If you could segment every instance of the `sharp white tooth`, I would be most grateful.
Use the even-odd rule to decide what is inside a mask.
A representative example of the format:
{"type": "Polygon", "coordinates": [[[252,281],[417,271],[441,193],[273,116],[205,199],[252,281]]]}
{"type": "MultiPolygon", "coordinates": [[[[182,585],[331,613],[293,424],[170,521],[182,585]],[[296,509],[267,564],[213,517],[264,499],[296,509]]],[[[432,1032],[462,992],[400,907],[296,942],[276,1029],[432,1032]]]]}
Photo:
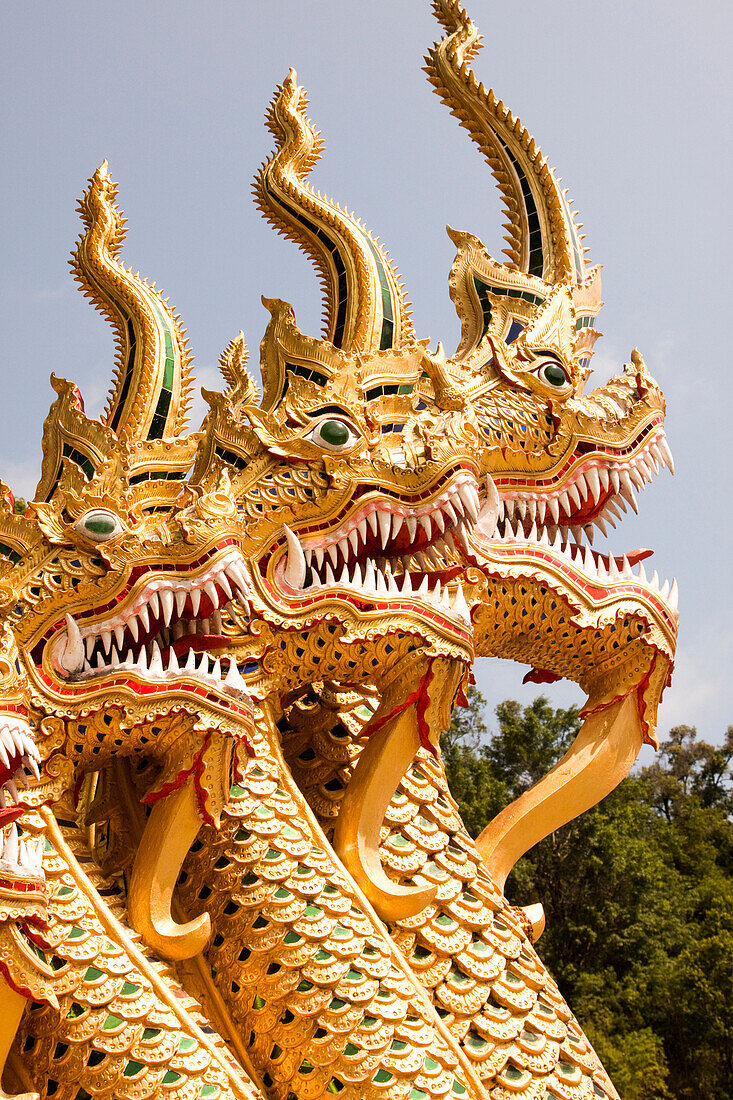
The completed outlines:
{"type": "Polygon", "coordinates": [[[574,484],[582,501],[586,500],[589,494],[589,488],[585,473],[581,471],[577,476],[574,484]]]}
{"type": "Polygon", "coordinates": [[[332,586],[336,584],[336,581],[332,570],[330,564],[327,564],[325,571],[326,584],[332,586]]]}
{"type": "Polygon", "coordinates": [[[197,617],[200,606],[201,598],[201,589],[197,588],[191,589],[190,595],[192,611],[192,616],[194,619],[197,617]]]}
{"type": "Polygon", "coordinates": [[[129,648],[126,655],[124,664],[129,665],[134,665],[135,661],[133,652],[132,648],[129,648]]]}
{"type": "Polygon", "coordinates": [[[539,538],[539,544],[549,547],[550,545],[550,541],[547,530],[546,528],[543,528],[539,538]]]}
{"type": "Polygon", "coordinates": [[[19,852],[19,836],[16,824],[13,822],[10,828],[8,838],[5,844],[3,854],[3,858],[9,862],[17,865],[19,852]]]}
{"type": "Polygon", "coordinates": [[[590,466],[585,472],[585,479],[591,495],[594,502],[597,503],[601,495],[601,486],[598,471],[595,466],[590,466]]]}
{"type": "Polygon", "coordinates": [[[209,665],[209,658],[207,652],[203,651],[201,656],[201,660],[198,669],[199,675],[208,675],[209,665]]]}
{"type": "Polygon", "coordinates": [[[436,583],[434,588],[431,593],[432,602],[437,606],[441,605],[440,604],[441,590],[441,584],[439,579],[436,579],[436,583]]]}
{"type": "Polygon", "coordinates": [[[446,586],[443,591],[442,598],[441,596],[440,606],[444,609],[449,611],[451,603],[449,590],[446,586]]]}
{"type": "Polygon", "coordinates": [[[124,628],[123,624],[117,624],[114,628],[114,635],[117,648],[121,651],[123,646],[124,638],[124,628]]]}
{"type": "Polygon", "coordinates": [[[153,619],[158,619],[160,615],[160,604],[158,592],[154,590],[148,599],[148,606],[152,615],[153,619]]]}
{"type": "Polygon", "coordinates": [[[168,672],[172,672],[176,673],[180,671],[180,668],[176,653],[172,646],[171,648],[170,646],[168,660],[168,672]]]}
{"type": "Polygon", "coordinates": [[[214,662],[211,671],[210,675],[217,680],[221,680],[221,670],[220,661],[218,657],[214,662]]]}
{"type": "Polygon", "coordinates": [[[405,571],[401,590],[403,595],[412,594],[413,590],[410,573],[405,571]]]}
{"type": "Polygon", "coordinates": [[[112,641],[112,636],[111,631],[103,631],[101,637],[104,650],[105,654],[109,653],[112,641]]]}
{"type": "Polygon", "coordinates": [[[534,520],[536,516],[537,506],[537,501],[529,497],[526,502],[527,510],[527,517],[534,520]]]}
{"type": "Polygon", "coordinates": [[[375,575],[374,566],[372,561],[369,557],[365,565],[363,587],[364,589],[371,592],[375,590],[375,575]]]}
{"type": "Polygon", "coordinates": [[[583,559],[585,572],[591,576],[596,576],[595,560],[592,552],[588,546],[585,550],[583,559]]]}
{"type": "Polygon", "coordinates": [[[673,580],[669,595],[668,604],[671,610],[676,612],[678,609],[678,587],[676,579],[673,580]]]}
{"type": "Polygon", "coordinates": [[[217,575],[216,580],[217,585],[224,593],[226,597],[226,602],[229,602],[233,597],[233,593],[226,571],[222,571],[217,575]]]}
{"type": "Polygon", "coordinates": [[[367,521],[365,517],[363,517],[358,521],[357,528],[358,534],[363,545],[366,542],[367,536],[367,521]]]}
{"type": "Polygon", "coordinates": [[[429,579],[427,575],[424,575],[419,587],[416,593],[421,596],[426,596],[428,593],[429,584],[428,583],[429,579]]]}
{"type": "Polygon", "coordinates": [[[230,578],[246,598],[250,595],[250,591],[248,581],[242,565],[239,561],[233,561],[226,566],[225,571],[230,578]]]}
{"type": "Polygon", "coordinates": [[[84,646],[78,626],[72,616],[66,612],[65,618],[66,626],[66,642],[59,658],[61,665],[70,673],[76,673],[83,667],[85,654],[84,646]]]}
{"type": "Polygon", "coordinates": [[[604,492],[608,490],[610,481],[608,469],[602,466],[597,468],[597,472],[600,480],[601,487],[604,492]]]}
{"type": "Polygon", "coordinates": [[[144,645],[141,650],[136,663],[141,670],[147,672],[148,670],[148,662],[146,650],[144,645]]]}
{"type": "Polygon", "coordinates": [[[565,495],[568,497],[571,503],[571,507],[567,510],[569,516],[574,509],[579,509],[582,505],[583,501],[577,484],[575,483],[569,485],[565,495]]]}
{"type": "Polygon", "coordinates": [[[669,469],[672,474],[674,474],[674,462],[672,454],[665,436],[662,436],[658,441],[657,445],[661,455],[661,459],[669,469]]]}
{"type": "Polygon", "coordinates": [[[387,587],[389,593],[394,595],[398,595],[400,591],[391,570],[386,573],[386,577],[387,587]]]}
{"type": "Polygon", "coordinates": [[[609,578],[615,579],[619,577],[619,572],[616,561],[614,556],[609,555],[609,561],[608,572],[609,578]]]}
{"type": "Polygon", "coordinates": [[[470,610],[466,602],[462,586],[459,581],[456,593],[453,603],[452,610],[453,614],[463,619],[467,622],[470,622],[470,610]]]}
{"type": "Polygon", "coordinates": [[[537,542],[537,530],[536,523],[533,521],[532,525],[529,532],[527,536],[527,540],[533,542],[537,542]]]}
{"type": "Polygon", "coordinates": [[[229,662],[229,668],[224,682],[225,686],[242,691],[245,687],[244,682],[238,669],[236,661],[230,657],[229,662]]]}
{"type": "Polygon", "coordinates": [[[109,663],[111,667],[118,667],[121,663],[121,659],[119,654],[115,646],[113,646],[110,653],[109,658],[109,663]]]}
{"type": "Polygon", "coordinates": [[[353,573],[349,582],[351,586],[355,587],[362,588],[362,580],[361,571],[358,563],[355,563],[353,573]]]}
{"type": "Polygon", "coordinates": [[[149,671],[152,673],[159,674],[163,674],[163,669],[161,652],[157,642],[154,641],[152,645],[151,660],[150,658],[149,671]]]}
{"type": "MultiPolygon", "coordinates": [[[[305,559],[300,542],[293,532],[287,526],[283,526],[287,543],[287,561],[284,576],[285,581],[294,589],[300,590],[304,586],[306,575],[306,566],[305,559]]],[[[218,598],[213,607],[218,608],[218,598]]],[[[208,594],[208,584],[206,590],[208,594]]]]}
{"type": "Polygon", "coordinates": [[[162,609],[162,617],[164,626],[168,626],[171,621],[174,604],[174,597],[171,589],[161,589],[159,592],[160,605],[162,609]]]}
{"type": "Polygon", "coordinates": [[[620,493],[632,508],[638,515],[638,505],[629,473],[626,469],[621,472],[620,493]]]}
{"type": "Polygon", "coordinates": [[[659,579],[658,574],[656,570],[654,570],[652,577],[650,582],[651,586],[658,590],[659,590],[659,579]]]}
{"type": "Polygon", "coordinates": [[[660,597],[666,602],[670,592],[670,585],[668,580],[665,581],[660,590],[660,597]]]}
{"type": "Polygon", "coordinates": [[[636,465],[628,469],[627,473],[634,488],[640,491],[643,489],[645,479],[639,470],[636,465]]]}
{"type": "Polygon", "coordinates": [[[527,499],[519,497],[515,501],[515,520],[518,515],[520,519],[524,519],[527,513],[527,499]]]}
{"type": "Polygon", "coordinates": [[[391,513],[380,509],[377,514],[381,539],[381,548],[385,549],[390,537],[392,522],[391,513]]]}
{"type": "Polygon", "coordinates": [[[344,537],[338,541],[338,547],[341,552],[342,557],[344,562],[348,560],[350,555],[349,554],[350,548],[348,538],[344,537]]]}
{"type": "Polygon", "coordinates": [[[339,584],[348,586],[349,582],[349,571],[348,566],[345,561],[339,580],[339,584]]]}
{"type": "Polygon", "coordinates": [[[314,553],[316,561],[317,568],[319,569],[322,567],[324,559],[324,549],[322,546],[314,547],[314,553]]]}
{"type": "Polygon", "coordinates": [[[359,537],[358,527],[354,527],[348,534],[348,541],[354,555],[356,555],[358,551],[359,537]]]}
{"type": "Polygon", "coordinates": [[[177,589],[174,595],[177,616],[180,618],[182,616],[188,592],[184,589],[177,589]]]}
{"type": "Polygon", "coordinates": [[[560,507],[562,507],[566,515],[570,514],[571,508],[567,491],[563,491],[558,497],[549,497],[548,504],[550,513],[555,524],[559,523],[560,507]]]}
{"type": "Polygon", "coordinates": [[[623,576],[630,579],[634,579],[633,571],[626,555],[624,555],[622,561],[622,569],[621,571],[623,576]]]}
{"type": "Polygon", "coordinates": [[[647,577],[642,561],[639,564],[639,578],[642,582],[647,583],[647,577]]]}
{"type": "Polygon", "coordinates": [[[477,492],[473,486],[469,484],[464,484],[459,487],[458,492],[465,511],[473,522],[477,522],[480,509],[480,504],[477,492]]]}
{"type": "Polygon", "coordinates": [[[90,659],[93,653],[95,645],[96,640],[96,636],[91,634],[84,637],[84,642],[86,658],[90,659]]]}
{"type": "Polygon", "coordinates": [[[401,513],[395,512],[392,517],[391,538],[394,540],[402,528],[405,518],[401,513]]]}
{"type": "Polygon", "coordinates": [[[405,519],[405,523],[407,527],[409,538],[411,543],[413,542],[416,534],[418,522],[416,517],[412,515],[408,515],[405,519]]]}
{"type": "MultiPolygon", "coordinates": [[[[210,600],[214,610],[218,609],[220,604],[220,600],[217,588],[213,580],[208,580],[204,586],[204,591],[210,600]]],[[[304,559],[302,561],[303,569],[304,571],[305,564],[304,559]]]]}
{"type": "Polygon", "coordinates": [[[106,667],[105,662],[103,655],[101,651],[97,651],[96,663],[95,664],[96,669],[102,669],[106,667]]]}
{"type": "Polygon", "coordinates": [[[196,668],[196,655],[194,649],[189,649],[187,659],[184,667],[184,671],[188,673],[194,672],[196,668]]]}
{"type": "Polygon", "coordinates": [[[377,594],[382,595],[387,595],[388,591],[387,584],[383,573],[380,569],[376,569],[376,581],[375,586],[377,594]]]}
{"type": "Polygon", "coordinates": [[[372,510],[365,517],[373,536],[376,536],[379,528],[378,514],[377,510],[372,510]]]}
{"type": "Polygon", "coordinates": [[[438,528],[440,535],[445,531],[445,519],[440,508],[438,506],[432,514],[432,518],[438,528]]]}
{"type": "Polygon", "coordinates": [[[597,575],[600,580],[605,580],[607,577],[607,572],[605,564],[603,560],[600,557],[595,564],[597,575]]]}
{"type": "Polygon", "coordinates": [[[331,563],[334,568],[337,566],[338,560],[338,550],[337,543],[331,543],[326,547],[326,551],[330,559],[331,563]]]}
{"type": "Polygon", "coordinates": [[[92,667],[88,659],[85,658],[83,670],[81,670],[85,673],[90,672],[92,671],[92,667]]]}
{"type": "Polygon", "coordinates": [[[10,757],[16,754],[13,752],[9,753],[6,745],[0,741],[0,761],[5,768],[9,768],[10,764],[10,757]]]}
{"type": "Polygon", "coordinates": [[[125,624],[131,635],[134,642],[137,643],[139,635],[139,626],[137,616],[133,615],[125,624]]]}
{"type": "Polygon", "coordinates": [[[143,605],[138,612],[138,616],[145,632],[148,632],[150,628],[150,617],[149,610],[147,605],[143,605]]]}
{"type": "Polygon", "coordinates": [[[620,496],[608,502],[606,506],[606,513],[611,513],[620,520],[622,519],[626,511],[626,503],[620,496]]]}

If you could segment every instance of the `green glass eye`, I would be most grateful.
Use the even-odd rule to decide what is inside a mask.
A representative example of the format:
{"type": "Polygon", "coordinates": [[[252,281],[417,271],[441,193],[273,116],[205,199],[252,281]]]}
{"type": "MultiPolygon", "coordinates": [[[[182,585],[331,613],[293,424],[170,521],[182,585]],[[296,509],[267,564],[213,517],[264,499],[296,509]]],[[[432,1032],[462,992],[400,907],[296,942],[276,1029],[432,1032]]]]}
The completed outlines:
{"type": "Polygon", "coordinates": [[[122,529],[119,519],[112,513],[102,509],[95,509],[84,514],[75,525],[77,530],[91,540],[99,542],[106,541],[116,536],[122,529]]]}
{"type": "Polygon", "coordinates": [[[549,384],[555,387],[563,387],[567,385],[569,380],[565,371],[560,365],[554,362],[550,362],[543,365],[540,370],[540,376],[549,384]]]}
{"type": "Polygon", "coordinates": [[[336,419],[326,419],[319,423],[309,436],[313,441],[327,450],[339,451],[353,443],[357,438],[356,433],[343,421],[336,419]]]}

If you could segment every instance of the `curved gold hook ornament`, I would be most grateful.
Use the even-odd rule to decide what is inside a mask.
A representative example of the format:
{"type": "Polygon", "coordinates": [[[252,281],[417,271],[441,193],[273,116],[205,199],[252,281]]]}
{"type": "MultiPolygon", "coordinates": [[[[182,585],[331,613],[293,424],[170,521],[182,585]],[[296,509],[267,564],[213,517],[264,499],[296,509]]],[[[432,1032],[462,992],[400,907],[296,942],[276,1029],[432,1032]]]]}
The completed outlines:
{"type": "Polygon", "coordinates": [[[574,742],[558,763],[538,782],[497,815],[477,838],[476,845],[486,867],[499,888],[503,890],[507,877],[521,856],[542,839],[597,804],[625,778],[637,757],[643,741],[642,724],[635,694],[632,693],[596,711],[589,702],[588,714],[574,742]]]}
{"type": "MultiPolygon", "coordinates": [[[[464,670],[460,663],[437,657],[431,662],[426,672],[421,660],[423,675],[416,691],[409,694],[410,705],[391,716],[391,691],[385,691],[382,706],[387,717],[383,725],[371,734],[342,800],[333,838],[334,850],[382,919],[389,921],[403,920],[416,915],[435,899],[436,887],[406,887],[389,879],[382,864],[379,852],[380,832],[388,805],[421,745],[437,749],[441,732],[449,726],[452,707],[464,670]]],[[[404,683],[404,676],[400,675],[394,682],[404,683]]]]}
{"type": "Polygon", "coordinates": [[[128,911],[131,924],[147,943],[165,957],[172,960],[189,959],[200,953],[210,939],[211,927],[209,915],[204,913],[183,924],[177,924],[171,914],[172,897],[182,864],[203,823],[199,810],[193,775],[189,775],[182,787],[153,804],[133,866],[128,897],[128,911]]]}

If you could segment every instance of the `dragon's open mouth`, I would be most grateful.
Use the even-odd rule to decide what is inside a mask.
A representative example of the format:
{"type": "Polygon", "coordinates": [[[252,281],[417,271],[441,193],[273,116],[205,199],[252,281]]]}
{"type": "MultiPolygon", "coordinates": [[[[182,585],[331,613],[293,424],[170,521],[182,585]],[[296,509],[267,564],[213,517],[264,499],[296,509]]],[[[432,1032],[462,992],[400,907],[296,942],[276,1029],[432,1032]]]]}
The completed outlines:
{"type": "Polygon", "coordinates": [[[584,534],[592,543],[594,525],[606,534],[607,523],[614,527],[628,507],[638,512],[636,494],[665,465],[674,473],[673,459],[660,419],[654,419],[633,441],[621,449],[580,443],[561,471],[546,480],[539,477],[496,477],[495,482],[500,495],[499,528],[501,533],[520,523],[527,533],[533,523],[553,536],[559,528],[570,529],[578,543],[584,534]]]}
{"type": "Polygon", "coordinates": [[[241,550],[231,547],[197,574],[165,572],[159,567],[143,572],[144,582],[123,605],[117,600],[102,619],[99,608],[77,621],[67,613],[65,631],[58,635],[52,649],[52,664],[66,682],[86,682],[119,670],[129,670],[153,679],[187,676],[208,682],[224,683],[229,689],[244,691],[244,685],[233,660],[224,675],[217,658],[210,665],[209,654],[229,645],[230,638],[223,633],[221,611],[234,601],[248,610],[249,589],[241,550]]]}
{"type": "Polygon", "coordinates": [[[464,565],[456,553],[456,540],[463,546],[479,518],[481,506],[477,484],[472,474],[462,471],[429,500],[401,498],[380,492],[361,497],[346,519],[327,530],[302,532],[297,536],[286,528],[282,546],[285,552],[276,560],[272,576],[277,586],[300,595],[318,595],[337,586],[370,604],[399,596],[430,605],[431,611],[468,623],[470,618],[460,582],[452,583],[464,565]]]}

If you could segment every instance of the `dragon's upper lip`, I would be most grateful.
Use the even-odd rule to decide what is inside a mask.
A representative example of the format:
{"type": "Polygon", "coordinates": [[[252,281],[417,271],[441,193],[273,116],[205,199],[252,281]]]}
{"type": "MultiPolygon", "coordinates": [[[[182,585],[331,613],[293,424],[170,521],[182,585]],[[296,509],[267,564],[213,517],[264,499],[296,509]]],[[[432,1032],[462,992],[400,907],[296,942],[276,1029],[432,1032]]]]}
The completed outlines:
{"type": "Polygon", "coordinates": [[[64,629],[56,635],[51,647],[51,663],[62,679],[69,683],[83,684],[121,670],[144,676],[146,680],[185,678],[224,685],[226,690],[245,692],[235,661],[231,662],[225,676],[217,659],[210,668],[208,652],[223,648],[230,641],[223,633],[220,609],[233,600],[248,611],[250,591],[241,550],[236,546],[228,546],[214,557],[200,563],[198,572],[174,573],[152,568],[143,572],[129,597],[105,608],[106,615],[93,611],[76,620],[67,614],[64,629]],[[178,661],[185,653],[188,657],[182,669],[178,661]]]}

